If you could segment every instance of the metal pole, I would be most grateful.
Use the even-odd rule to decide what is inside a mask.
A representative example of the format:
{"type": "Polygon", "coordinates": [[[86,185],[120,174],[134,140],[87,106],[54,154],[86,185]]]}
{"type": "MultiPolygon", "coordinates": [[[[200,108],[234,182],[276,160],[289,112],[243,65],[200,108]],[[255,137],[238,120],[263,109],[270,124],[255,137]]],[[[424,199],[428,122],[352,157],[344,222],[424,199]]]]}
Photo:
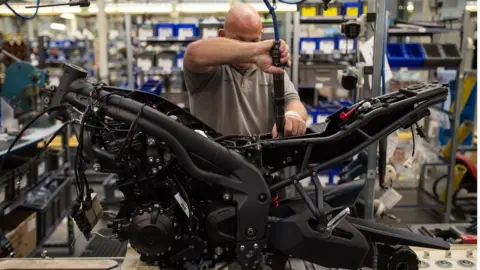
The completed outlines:
{"type": "Polygon", "coordinates": [[[293,50],[292,59],[293,57],[292,66],[292,82],[294,85],[296,89],[298,89],[299,71],[299,59],[300,55],[299,53],[300,31],[300,12],[296,11],[294,14],[293,23],[293,45],[292,52],[293,50]]]}
{"type": "Polygon", "coordinates": [[[127,68],[128,88],[133,89],[135,84],[134,85],[133,66],[133,53],[132,46],[131,25],[131,15],[127,13],[125,15],[125,28],[127,55],[127,68]]]}
{"type": "Polygon", "coordinates": [[[41,70],[42,69],[46,67],[45,54],[45,37],[43,36],[39,36],[38,39],[38,52],[39,58],[38,66],[41,70]]]}
{"type": "MultiPolygon", "coordinates": [[[[381,53],[386,43],[384,37],[386,29],[386,16],[385,12],[386,6],[386,0],[378,0],[376,1],[368,1],[368,10],[375,10],[376,14],[376,18],[374,40],[374,51],[376,52],[373,57],[373,66],[372,85],[371,92],[372,96],[381,96],[381,84],[382,62],[385,56],[381,53]]],[[[370,220],[374,219],[374,213],[373,204],[375,193],[375,184],[377,173],[377,153],[378,143],[375,143],[368,147],[368,160],[366,184],[364,189],[365,201],[365,219],[370,220]]]]}
{"type": "Polygon", "coordinates": [[[453,125],[451,128],[452,132],[451,143],[451,150],[449,160],[449,167],[447,187],[447,193],[444,220],[445,223],[449,223],[452,210],[452,206],[453,184],[455,176],[456,154],[458,146],[457,140],[458,138],[458,131],[460,123],[461,105],[463,85],[465,66],[467,64],[466,53],[469,50],[468,45],[468,39],[473,36],[473,28],[470,19],[470,12],[466,11],[464,13],[463,24],[462,51],[461,55],[464,55],[460,67],[457,71],[456,93],[455,98],[454,120],[453,125]]]}
{"type": "MultiPolygon", "coordinates": [[[[292,37],[293,28],[292,19],[292,13],[290,12],[286,12],[285,15],[285,41],[288,45],[289,46],[291,51],[294,50],[294,49],[292,45],[293,44],[292,37]]],[[[286,71],[290,78],[292,78],[292,69],[290,68],[286,68],[286,71]]]]}
{"type": "Polygon", "coordinates": [[[105,8],[105,0],[98,0],[97,3],[98,7],[97,20],[98,40],[100,65],[99,63],[99,77],[101,81],[108,82],[108,55],[107,32],[107,24],[105,8]]]}

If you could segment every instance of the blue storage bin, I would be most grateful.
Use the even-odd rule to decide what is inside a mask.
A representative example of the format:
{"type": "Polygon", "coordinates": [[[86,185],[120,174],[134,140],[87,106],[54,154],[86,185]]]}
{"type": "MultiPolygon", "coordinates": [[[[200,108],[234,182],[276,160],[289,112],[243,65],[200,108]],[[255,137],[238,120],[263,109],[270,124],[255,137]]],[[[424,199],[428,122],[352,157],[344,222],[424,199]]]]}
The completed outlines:
{"type": "Polygon", "coordinates": [[[337,45],[336,39],[333,37],[320,37],[322,38],[318,38],[319,46],[319,50],[326,54],[332,54],[335,49],[335,48],[337,45]]]}
{"type": "Polygon", "coordinates": [[[391,67],[420,67],[424,66],[425,56],[421,44],[417,43],[387,43],[387,55],[389,63],[391,67]]]}
{"type": "Polygon", "coordinates": [[[184,52],[181,52],[176,54],[175,67],[183,69],[183,62],[184,56],[184,52]]]}
{"type": "Polygon", "coordinates": [[[199,29],[197,25],[193,24],[186,24],[180,23],[182,24],[177,24],[175,27],[175,36],[179,37],[180,38],[188,38],[195,37],[199,36],[199,29]]]}
{"type": "Polygon", "coordinates": [[[305,52],[310,54],[319,49],[319,38],[305,37],[301,38],[300,37],[299,49],[301,53],[305,51],[305,52]]]}
{"type": "Polygon", "coordinates": [[[155,36],[160,37],[175,37],[176,35],[176,28],[175,24],[163,23],[159,23],[155,25],[155,36]]]}
{"type": "Polygon", "coordinates": [[[389,63],[390,67],[402,67],[404,64],[405,56],[405,52],[401,43],[388,43],[387,46],[387,56],[389,63]]]}
{"type": "Polygon", "coordinates": [[[357,48],[357,42],[353,39],[348,39],[345,37],[341,36],[337,36],[336,38],[335,36],[335,48],[336,50],[340,50],[343,52],[345,52],[345,48],[341,48],[340,44],[344,42],[347,42],[346,45],[348,49],[348,52],[351,52],[356,50],[357,48]]]}
{"type": "Polygon", "coordinates": [[[425,57],[421,44],[415,43],[405,43],[404,46],[407,58],[408,58],[409,67],[422,67],[424,63],[425,59],[425,57]]]}
{"type": "Polygon", "coordinates": [[[139,90],[142,91],[160,96],[162,92],[163,88],[163,82],[159,80],[156,80],[150,79],[142,85],[139,90]]]}

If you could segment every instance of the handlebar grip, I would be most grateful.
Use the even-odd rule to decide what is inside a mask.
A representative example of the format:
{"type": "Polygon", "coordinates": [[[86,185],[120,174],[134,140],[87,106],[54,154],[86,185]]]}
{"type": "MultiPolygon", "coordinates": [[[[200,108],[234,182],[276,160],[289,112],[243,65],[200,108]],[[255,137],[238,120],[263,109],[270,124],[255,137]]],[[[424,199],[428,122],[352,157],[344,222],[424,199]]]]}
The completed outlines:
{"type": "Polygon", "coordinates": [[[280,42],[281,41],[277,40],[274,42],[274,46],[272,47],[271,54],[274,66],[281,67],[282,65],[280,61],[281,59],[280,46],[280,42]]]}

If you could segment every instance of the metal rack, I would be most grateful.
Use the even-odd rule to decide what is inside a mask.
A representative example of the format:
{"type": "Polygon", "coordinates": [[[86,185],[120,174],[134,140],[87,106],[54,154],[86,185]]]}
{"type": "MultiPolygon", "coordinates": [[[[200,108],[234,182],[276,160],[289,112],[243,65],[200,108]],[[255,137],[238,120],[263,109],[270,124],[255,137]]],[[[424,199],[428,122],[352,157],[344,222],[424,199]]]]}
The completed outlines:
{"type": "MultiPolygon", "coordinates": [[[[68,146],[68,138],[70,138],[71,128],[68,126],[64,131],[62,137],[62,147],[66,150],[63,157],[65,162],[63,166],[59,167],[55,172],[50,173],[40,181],[35,184],[10,201],[6,202],[2,205],[3,209],[2,216],[8,215],[10,213],[14,210],[22,206],[26,199],[28,193],[44,183],[51,180],[52,178],[61,176],[68,177],[65,173],[67,172],[70,167],[69,157],[71,156],[69,147],[68,146]]],[[[30,257],[37,255],[42,248],[51,247],[62,247],[67,248],[70,255],[74,253],[74,248],[72,244],[75,238],[74,233],[73,221],[69,218],[67,223],[68,229],[68,238],[66,243],[52,244],[45,244],[46,242],[58,226],[68,215],[69,211],[65,211],[58,219],[53,222],[55,225],[46,234],[44,238],[37,243],[37,247],[35,249],[29,256],[30,257]]],[[[60,129],[62,125],[60,124],[48,128],[36,129],[33,133],[23,137],[23,141],[13,147],[10,153],[21,151],[21,150],[32,146],[42,141],[47,139],[60,129]]],[[[7,150],[2,150],[0,153],[0,158],[6,154],[7,150]]]]}
{"type": "MultiPolygon", "coordinates": [[[[448,115],[449,120],[453,119],[452,134],[451,136],[452,144],[450,155],[448,161],[434,163],[422,164],[417,194],[417,202],[421,202],[421,205],[402,204],[398,207],[412,207],[432,209],[433,208],[439,209],[443,204],[445,207],[445,211],[443,215],[443,221],[448,224],[451,220],[452,206],[453,186],[457,151],[472,151],[471,147],[459,147],[457,143],[461,112],[460,107],[460,102],[456,102],[453,113],[448,112],[436,107],[431,108],[435,110],[448,115]],[[425,172],[427,166],[431,167],[448,166],[447,191],[447,201],[444,203],[435,198],[425,187],[425,172]]],[[[456,68],[457,72],[455,91],[456,91],[455,99],[458,101],[462,99],[463,91],[463,80],[466,72],[471,72],[466,70],[466,64],[471,62],[473,56],[471,51],[468,47],[468,38],[472,37],[474,30],[471,23],[471,12],[465,10],[463,21],[463,27],[461,46],[462,63],[456,68]]],[[[434,44],[438,39],[437,35],[450,32],[460,32],[461,29],[434,29],[389,29],[389,36],[429,36],[434,44]]],[[[427,116],[425,120],[425,130],[429,130],[429,120],[427,116]]],[[[408,195],[409,190],[398,190],[404,192],[408,195]]],[[[421,68],[425,70],[431,70],[431,68],[421,68]]],[[[435,153],[440,151],[434,151],[435,153]]]]}

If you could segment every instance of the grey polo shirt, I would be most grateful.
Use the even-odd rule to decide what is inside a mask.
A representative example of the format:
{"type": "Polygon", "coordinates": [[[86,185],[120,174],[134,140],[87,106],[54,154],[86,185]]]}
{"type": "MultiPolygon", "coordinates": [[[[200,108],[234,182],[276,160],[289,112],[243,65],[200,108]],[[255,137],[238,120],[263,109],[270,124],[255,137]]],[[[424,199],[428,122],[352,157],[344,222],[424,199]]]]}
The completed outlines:
{"type": "MultiPolygon", "coordinates": [[[[189,94],[190,108],[192,114],[219,132],[225,135],[248,135],[261,134],[271,132],[275,122],[274,115],[274,108],[272,96],[273,90],[273,75],[265,73],[255,66],[244,72],[240,71],[234,67],[229,65],[215,66],[209,73],[195,73],[184,68],[184,74],[186,86],[189,94]]],[[[298,94],[289,78],[285,72],[285,103],[286,105],[293,100],[299,98],[298,94]]]]}

